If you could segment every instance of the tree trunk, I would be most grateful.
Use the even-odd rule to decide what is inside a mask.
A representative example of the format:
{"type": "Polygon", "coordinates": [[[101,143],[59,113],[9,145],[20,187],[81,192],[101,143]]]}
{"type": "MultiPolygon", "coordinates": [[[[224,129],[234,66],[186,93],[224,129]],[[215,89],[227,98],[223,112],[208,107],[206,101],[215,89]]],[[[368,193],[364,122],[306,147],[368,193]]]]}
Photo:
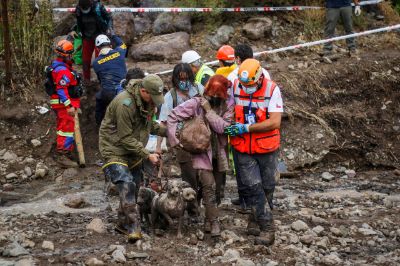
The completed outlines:
{"type": "Polygon", "coordinates": [[[10,83],[12,77],[11,68],[11,54],[10,39],[10,35],[8,17],[8,13],[7,0],[1,0],[2,15],[3,33],[3,40],[5,52],[5,57],[4,55],[5,61],[5,65],[6,83],[10,83]]]}

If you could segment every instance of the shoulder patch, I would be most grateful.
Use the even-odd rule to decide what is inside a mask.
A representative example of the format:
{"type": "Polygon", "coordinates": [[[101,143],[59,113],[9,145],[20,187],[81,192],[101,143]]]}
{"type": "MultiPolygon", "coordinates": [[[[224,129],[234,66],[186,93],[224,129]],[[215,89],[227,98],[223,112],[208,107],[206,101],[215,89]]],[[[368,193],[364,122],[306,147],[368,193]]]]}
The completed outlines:
{"type": "Polygon", "coordinates": [[[132,100],[128,98],[126,99],[125,99],[122,101],[123,105],[130,106],[132,102],[132,100]]]}
{"type": "Polygon", "coordinates": [[[64,74],[60,80],[59,83],[59,85],[64,86],[68,85],[70,83],[70,79],[64,74]]]}

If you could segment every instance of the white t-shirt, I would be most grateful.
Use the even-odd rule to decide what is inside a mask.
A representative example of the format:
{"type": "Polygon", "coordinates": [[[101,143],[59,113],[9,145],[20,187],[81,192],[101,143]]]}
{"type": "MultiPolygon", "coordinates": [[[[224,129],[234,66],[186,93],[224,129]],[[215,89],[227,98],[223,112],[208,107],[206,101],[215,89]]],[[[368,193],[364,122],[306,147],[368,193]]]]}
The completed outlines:
{"type": "Polygon", "coordinates": [[[274,112],[283,112],[283,102],[280,89],[278,86],[276,86],[273,93],[269,103],[268,110],[269,113],[274,112]]]}

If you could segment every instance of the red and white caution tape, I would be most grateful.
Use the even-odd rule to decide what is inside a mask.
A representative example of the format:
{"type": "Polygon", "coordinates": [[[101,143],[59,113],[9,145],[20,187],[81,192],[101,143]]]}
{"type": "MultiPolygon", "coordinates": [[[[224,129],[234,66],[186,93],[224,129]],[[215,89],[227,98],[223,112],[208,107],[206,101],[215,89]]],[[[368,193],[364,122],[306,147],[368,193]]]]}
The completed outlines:
{"type": "MultiPolygon", "coordinates": [[[[314,6],[288,6],[284,7],[244,7],[222,8],[187,8],[183,7],[169,8],[162,8],[164,7],[156,8],[152,7],[136,8],[121,7],[121,8],[106,8],[107,12],[122,12],[139,13],[162,12],[180,13],[183,12],[245,12],[264,12],[287,11],[296,11],[318,9],[324,9],[324,7],[314,6]]],[[[75,8],[54,8],[53,11],[58,12],[75,12],[75,8]]],[[[369,1],[365,1],[360,3],[360,5],[367,5],[376,4],[381,2],[384,0],[373,0],[369,1]]]]}
{"type": "MultiPolygon", "coordinates": [[[[376,29],[366,31],[347,35],[340,36],[322,40],[300,44],[295,45],[286,47],[254,53],[254,57],[257,57],[262,55],[271,54],[293,50],[308,47],[319,45],[331,42],[336,41],[352,38],[373,34],[381,32],[388,32],[396,29],[400,29],[400,24],[396,24],[398,25],[394,25],[376,29]]],[[[165,71],[159,72],[154,74],[162,75],[165,74],[172,73],[173,70],[167,70],[165,71]]],[[[217,60],[213,61],[204,63],[207,65],[216,65],[220,62],[217,60]]]]}

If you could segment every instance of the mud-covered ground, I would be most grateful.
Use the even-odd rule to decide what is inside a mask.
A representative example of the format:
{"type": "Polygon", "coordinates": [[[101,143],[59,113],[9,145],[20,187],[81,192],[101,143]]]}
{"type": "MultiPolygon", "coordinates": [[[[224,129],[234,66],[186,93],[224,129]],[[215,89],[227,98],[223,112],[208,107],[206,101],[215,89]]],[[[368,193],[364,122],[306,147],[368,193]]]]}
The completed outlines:
{"type": "MultiPolygon", "coordinates": [[[[400,265],[400,136],[400,37],[397,32],[358,39],[360,53],[351,59],[343,52],[344,43],[339,43],[337,57],[325,61],[317,55],[317,47],[262,58],[262,63],[270,72],[281,88],[285,104],[282,134],[281,162],[288,168],[276,189],[274,214],[277,231],[275,244],[271,247],[255,246],[252,239],[245,234],[246,215],[230,204],[230,198],[236,197],[236,185],[232,176],[228,181],[226,199],[221,206],[220,220],[225,230],[221,238],[213,239],[208,235],[201,235],[202,224],[193,224],[186,220],[183,240],[176,238],[176,227],[171,228],[164,237],[155,237],[147,233],[142,241],[135,244],[127,243],[123,236],[115,232],[117,198],[105,196],[103,176],[97,163],[100,159],[97,146],[97,129],[94,122],[94,87],[90,87],[82,102],[81,128],[88,167],[81,169],[60,169],[50,156],[55,134],[55,115],[50,111],[41,115],[35,106],[48,107],[45,93],[34,93],[28,101],[9,96],[0,101],[0,230],[0,265],[102,265],[113,265],[126,260],[127,265],[255,265],[400,265]],[[72,199],[83,199],[80,208],[71,208],[64,205],[72,199]],[[94,227],[99,233],[86,228],[95,217],[102,221],[94,227]]],[[[131,66],[140,66],[151,72],[170,69],[173,63],[127,62],[131,66]]],[[[288,44],[294,44],[292,39],[278,39],[274,46],[281,47],[288,44]]],[[[171,162],[165,166],[165,175],[175,175],[171,162]]],[[[265,49],[264,43],[251,43],[255,50],[265,49]]],[[[213,51],[204,49],[208,57],[212,56],[213,51]]],[[[195,33],[192,39],[201,38],[201,33],[195,33]]]]}

